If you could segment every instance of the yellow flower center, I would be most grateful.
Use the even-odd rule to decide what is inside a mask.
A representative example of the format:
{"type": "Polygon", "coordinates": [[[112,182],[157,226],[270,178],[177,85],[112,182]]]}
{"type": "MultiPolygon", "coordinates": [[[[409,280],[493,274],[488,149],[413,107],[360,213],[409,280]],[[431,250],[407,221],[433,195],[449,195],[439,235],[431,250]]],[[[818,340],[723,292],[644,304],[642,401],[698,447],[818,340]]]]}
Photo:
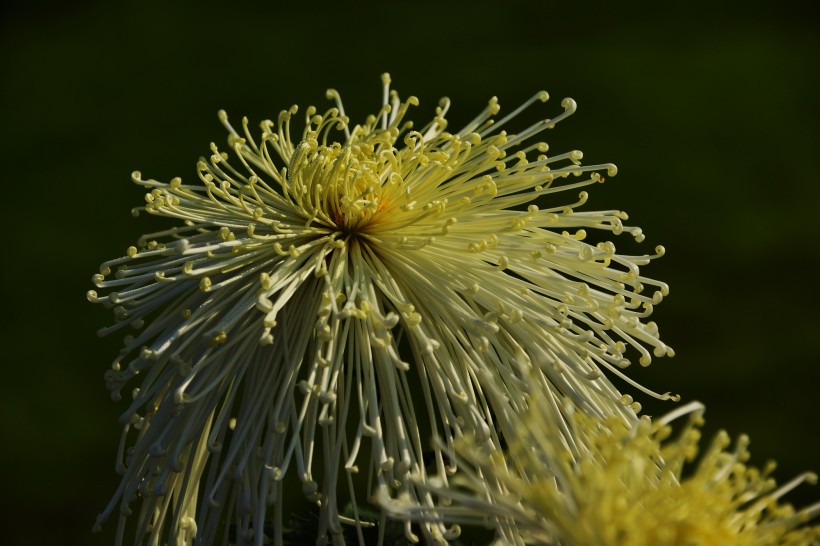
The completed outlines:
{"type": "Polygon", "coordinates": [[[401,175],[394,170],[395,152],[387,135],[371,134],[366,140],[342,145],[338,143],[323,145],[312,139],[303,141],[297,148],[289,169],[288,188],[309,223],[316,223],[347,236],[355,236],[372,231],[393,201],[390,195],[391,189],[401,185],[401,175]]]}

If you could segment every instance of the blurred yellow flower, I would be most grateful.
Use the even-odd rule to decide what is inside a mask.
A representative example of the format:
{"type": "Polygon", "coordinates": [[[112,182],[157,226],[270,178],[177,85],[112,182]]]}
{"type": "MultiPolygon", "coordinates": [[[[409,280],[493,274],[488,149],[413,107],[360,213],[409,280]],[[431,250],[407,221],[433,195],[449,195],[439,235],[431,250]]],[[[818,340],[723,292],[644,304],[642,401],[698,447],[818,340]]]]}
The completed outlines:
{"type": "MultiPolygon", "coordinates": [[[[548,144],[532,139],[576,111],[575,102],[565,98],[561,112],[510,135],[501,129],[528,107],[549,99],[543,91],[501,120],[496,99],[460,131],[446,132],[449,101],[443,98],[431,122],[417,131],[404,117],[417,98],[401,101],[384,74],[382,108],[359,125],[351,126],[337,91],[327,91],[337,105],[322,113],[309,106],[300,134],[293,131],[296,106],[261,124],[261,138],[254,138],[244,118],[238,131],[220,111],[232,155],[211,144],[211,156],[198,162],[198,181],[161,183],[134,173],[133,181],[149,190],[143,210],[181,223],[145,237],[123,257],[103,264],[88,299],[112,308],[118,323],[101,333],[134,327],[106,379],[114,397],[139,374],[143,379],[122,419],[121,485],[99,522],[120,511],[120,534],[131,503],[141,498],[136,543],[211,544],[230,518],[237,543],[263,544],[266,521],[272,520],[273,540],[281,540],[284,513],[282,480],[288,471],[298,474],[305,496],[320,507],[317,536],[342,541],[342,521],[355,525],[361,542],[363,522],[356,505],[356,483],[385,495],[403,494],[419,506],[431,503],[407,477],[425,475],[429,434],[436,432],[451,446],[456,436],[472,433],[499,447],[501,431],[510,427],[484,395],[485,384],[501,391],[511,406],[524,409],[522,393],[535,387],[567,396],[592,413],[636,419],[608,378],[629,363],[628,346],[643,364],[673,352],[659,339],[656,324],[644,320],[667,291],[666,285],[642,276],[638,268],[664,252],[638,256],[618,254],[612,242],[585,243],[588,229],[643,238],[640,229],[623,225],[627,214],[614,210],[587,212],[575,210],[588,199],[584,190],[568,203],[557,195],[603,181],[602,172],[615,175],[614,164],[583,166],[579,150],[547,156],[548,144]],[[354,506],[351,518],[339,514],[347,500],[354,506]]],[[[448,464],[439,446],[432,455],[432,466],[442,474],[448,464]]],[[[433,523],[421,531],[431,539],[451,532],[433,523]]]]}
{"type": "Polygon", "coordinates": [[[812,546],[820,542],[820,526],[803,525],[820,513],[820,503],[797,512],[779,499],[803,481],[816,482],[816,475],[807,473],[778,488],[771,474],[775,465],[771,462],[762,470],[746,465],[749,439],[743,435],[731,450],[728,434],[720,432],[696,462],[704,407],[697,402],[688,404],[653,422],[645,416],[636,425],[615,417],[595,418],[545,397],[537,399],[517,426],[514,442],[504,454],[466,436],[456,443],[456,456],[466,463],[448,488],[434,478],[425,481],[424,489],[447,500],[434,510],[384,498],[383,502],[392,513],[419,520],[475,523],[479,521],[498,526],[499,544],[554,544],[562,546],[812,546]],[[677,437],[671,438],[670,422],[689,413],[690,418],[677,437]]]}

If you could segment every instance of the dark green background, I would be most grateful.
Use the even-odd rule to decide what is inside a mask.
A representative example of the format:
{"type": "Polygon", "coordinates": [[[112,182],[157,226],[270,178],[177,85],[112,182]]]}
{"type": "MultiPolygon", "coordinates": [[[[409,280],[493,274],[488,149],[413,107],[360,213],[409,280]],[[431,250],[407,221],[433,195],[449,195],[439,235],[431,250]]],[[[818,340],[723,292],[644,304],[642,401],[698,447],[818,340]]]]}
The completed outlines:
{"type": "MultiPolygon", "coordinates": [[[[295,1],[282,8],[271,1],[261,7],[231,7],[229,3],[167,6],[160,2],[26,4],[5,11],[0,29],[4,321],[0,402],[3,544],[110,544],[114,524],[92,538],[88,530],[118,483],[113,470],[120,406],[109,401],[101,377],[118,348],[119,339],[98,339],[94,332],[112,319],[107,311],[86,301],[85,293],[100,262],[122,254],[151,223],[128,212],[142,201],[142,191],[128,181],[132,169],[154,178],[193,177],[195,161],[212,142],[226,142],[215,111],[225,107],[235,120],[246,114],[255,122],[293,104],[325,106],[324,89],[338,88],[354,121],[376,110],[381,97],[379,73],[389,71],[401,95],[415,94],[422,100],[414,119],[427,120],[441,95],[453,98],[452,127],[467,121],[495,94],[506,111],[543,87],[554,98],[539,114],[555,114],[564,95],[578,100],[579,112],[546,136],[553,150],[583,149],[587,162],[615,162],[620,175],[593,189],[587,209],[622,208],[647,234],[644,252],[664,243],[668,255],[644,271],[671,284],[671,294],[655,312],[663,336],[679,354],[632,373],[648,386],[706,402],[708,435],[719,427],[751,434],[754,462],[777,458],[781,483],[806,468],[820,469],[816,393],[820,360],[819,231],[820,98],[817,83],[820,40],[816,14],[793,3],[681,3],[680,7],[620,7],[604,3],[572,6],[554,2],[425,2],[322,4],[295,1]]],[[[802,505],[820,497],[820,490],[805,486],[790,498],[802,505]]],[[[618,246],[636,251],[623,236],[618,246]]]]}

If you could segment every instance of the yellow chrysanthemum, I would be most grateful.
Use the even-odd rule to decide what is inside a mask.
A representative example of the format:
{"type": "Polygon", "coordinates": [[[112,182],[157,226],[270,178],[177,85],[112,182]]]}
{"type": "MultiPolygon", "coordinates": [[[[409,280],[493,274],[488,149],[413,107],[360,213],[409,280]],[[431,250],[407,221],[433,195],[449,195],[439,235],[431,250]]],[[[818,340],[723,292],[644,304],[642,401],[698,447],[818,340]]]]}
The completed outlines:
{"type": "MultiPolygon", "coordinates": [[[[283,519],[282,477],[289,471],[298,473],[306,496],[320,506],[317,536],[342,541],[341,521],[364,526],[356,510],[355,483],[389,495],[404,493],[421,506],[431,503],[406,478],[425,474],[429,433],[436,432],[450,444],[460,434],[476,434],[496,445],[505,426],[483,392],[490,382],[516,407],[523,408],[520,393],[533,376],[536,387],[569,396],[592,413],[636,419],[602,370],[621,377],[629,345],[643,364],[672,351],[659,340],[656,325],[645,320],[668,288],[640,274],[639,267],[658,255],[619,255],[611,242],[585,243],[586,229],[643,237],[639,229],[622,225],[627,216],[619,211],[578,212],[588,195],[582,191],[568,204],[557,196],[603,181],[600,171],[616,174],[614,164],[582,166],[580,151],[547,155],[547,144],[532,139],[576,111],[574,100],[563,100],[563,112],[512,135],[501,130],[509,120],[548,97],[543,91],[501,120],[496,100],[459,132],[445,132],[449,100],[443,99],[432,121],[418,131],[404,117],[416,98],[401,102],[385,74],[383,107],[361,125],[350,126],[337,92],[327,92],[337,105],[321,114],[308,107],[300,135],[292,136],[296,106],[261,124],[261,138],[254,139],[244,119],[238,132],[221,112],[232,156],[212,145],[212,156],[198,162],[199,181],[162,183],[134,174],[134,181],[147,189],[145,212],[182,221],[181,225],[147,236],[124,257],[104,263],[88,299],[113,308],[118,323],[102,333],[134,327],[106,379],[114,397],[139,374],[143,379],[122,419],[122,484],[100,521],[119,509],[122,525],[133,501],[141,499],[136,541],[212,544],[229,516],[238,544],[263,544],[266,519],[273,519],[274,540],[280,541],[283,519]],[[340,516],[341,493],[353,502],[352,519],[340,516]]],[[[437,447],[431,463],[442,474],[448,462],[437,447]]],[[[449,532],[433,524],[421,530],[429,538],[449,532]]]]}
{"type": "Polygon", "coordinates": [[[617,417],[599,418],[559,406],[547,397],[534,401],[525,418],[518,423],[516,439],[505,454],[467,436],[456,442],[456,455],[464,460],[461,477],[451,480],[456,487],[445,488],[433,478],[425,482],[424,489],[447,500],[434,510],[384,498],[383,503],[394,513],[425,521],[472,522],[483,521],[497,526],[500,544],[550,544],[565,546],[806,546],[820,544],[820,527],[803,525],[820,513],[820,503],[797,512],[788,504],[780,504],[780,498],[803,481],[817,482],[815,474],[807,473],[778,488],[771,474],[775,463],[769,463],[763,471],[745,464],[749,457],[747,437],[742,436],[731,451],[729,436],[721,431],[695,464],[698,452],[703,406],[693,402],[654,422],[645,416],[635,425],[617,417]],[[692,416],[678,437],[670,440],[670,421],[688,413],[692,416]]]}

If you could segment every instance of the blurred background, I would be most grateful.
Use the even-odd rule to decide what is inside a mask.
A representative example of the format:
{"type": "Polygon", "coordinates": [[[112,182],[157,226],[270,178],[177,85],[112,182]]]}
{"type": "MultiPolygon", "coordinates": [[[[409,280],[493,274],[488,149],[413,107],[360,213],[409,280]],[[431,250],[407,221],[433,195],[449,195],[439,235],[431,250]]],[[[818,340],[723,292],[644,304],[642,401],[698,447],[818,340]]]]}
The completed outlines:
{"type": "MultiPolygon", "coordinates": [[[[820,470],[817,388],[820,375],[820,299],[816,283],[820,262],[820,98],[817,85],[820,54],[820,19],[808,8],[789,2],[684,3],[664,10],[647,1],[628,7],[603,2],[572,6],[555,2],[363,2],[326,5],[315,2],[232,6],[227,3],[99,2],[6,3],[0,25],[0,90],[4,235],[2,361],[0,403],[2,544],[112,544],[115,521],[93,536],[89,530],[118,483],[113,467],[122,405],[110,401],[101,379],[120,346],[119,336],[99,340],[94,332],[111,321],[110,312],[85,300],[99,263],[119,255],[153,224],[128,212],[143,202],[142,191],[129,181],[132,169],[159,180],[195,177],[195,162],[211,142],[226,143],[216,110],[258,122],[293,104],[325,106],[324,89],[337,87],[354,122],[377,110],[381,96],[379,73],[390,71],[395,88],[422,101],[412,118],[425,123],[442,95],[452,98],[451,128],[468,121],[496,94],[506,112],[542,88],[553,100],[529,112],[533,119],[559,113],[561,97],[577,99],[578,113],[545,136],[553,150],[583,149],[586,163],[615,162],[620,174],[591,189],[587,210],[623,208],[648,236],[642,245],[616,238],[620,250],[646,252],[663,243],[668,254],[643,271],[670,284],[671,294],[654,313],[662,334],[678,355],[629,372],[647,386],[707,404],[707,438],[720,428],[751,435],[753,463],[776,459],[781,484],[805,469],[820,470]]],[[[789,497],[798,506],[820,499],[818,487],[803,486],[789,497]]],[[[673,404],[646,404],[649,413],[669,411],[673,404]]]]}

